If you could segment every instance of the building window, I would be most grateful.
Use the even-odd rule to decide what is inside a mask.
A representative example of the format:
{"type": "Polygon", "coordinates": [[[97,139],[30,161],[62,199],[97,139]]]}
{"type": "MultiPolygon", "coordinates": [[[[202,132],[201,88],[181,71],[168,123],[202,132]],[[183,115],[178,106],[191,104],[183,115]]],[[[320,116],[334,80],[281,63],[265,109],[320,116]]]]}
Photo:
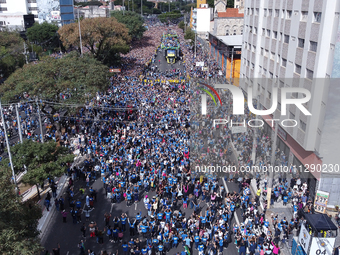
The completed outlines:
{"type": "Polygon", "coordinates": [[[260,91],[260,84],[258,84],[257,90],[260,91]]]}
{"type": "Polygon", "coordinates": [[[264,9],[264,17],[268,16],[267,15],[267,9],[264,9]]]}
{"type": "Polygon", "coordinates": [[[27,0],[27,3],[36,3],[37,0],[27,0]]]}
{"type": "Polygon", "coordinates": [[[284,19],[285,17],[285,10],[282,10],[281,14],[281,18],[284,19]]]}
{"type": "Polygon", "coordinates": [[[259,8],[256,8],[255,11],[255,15],[257,15],[258,17],[259,13],[259,8]]]}
{"type": "Polygon", "coordinates": [[[252,25],[251,27],[250,25],[249,33],[252,33],[253,31],[252,25]]]}
{"type": "Polygon", "coordinates": [[[272,52],[270,54],[270,59],[273,60],[275,59],[275,54],[276,53],[272,52]]]}
{"type": "Polygon", "coordinates": [[[270,37],[271,32],[268,28],[267,31],[267,37],[270,37]]]}
{"type": "Polygon", "coordinates": [[[280,55],[278,53],[276,60],[277,63],[281,62],[280,61],[280,55]]]}
{"type": "Polygon", "coordinates": [[[290,110],[289,114],[289,118],[294,120],[295,118],[295,114],[293,114],[290,110]]]}
{"type": "Polygon", "coordinates": [[[241,29],[240,32],[241,35],[243,35],[243,29],[241,29]]]}
{"type": "Polygon", "coordinates": [[[251,68],[253,71],[254,67],[254,63],[251,63],[251,68]]]}
{"type": "Polygon", "coordinates": [[[309,50],[313,52],[316,52],[317,50],[317,42],[310,41],[310,45],[309,50]]]}
{"type": "Polygon", "coordinates": [[[270,79],[273,79],[273,74],[274,73],[270,72],[269,71],[270,79]]]}
{"type": "Polygon", "coordinates": [[[269,55],[269,50],[265,50],[265,57],[268,57],[269,55]]]}
{"type": "Polygon", "coordinates": [[[29,11],[38,11],[38,7],[29,7],[29,9],[28,7],[29,11]]]}
{"type": "Polygon", "coordinates": [[[271,99],[271,92],[268,91],[268,98],[271,99]]]}
{"type": "Polygon", "coordinates": [[[6,0],[0,0],[0,3],[6,3],[6,0]]]}
{"type": "Polygon", "coordinates": [[[266,31],[263,27],[262,29],[262,36],[265,36],[265,31],[266,31]]]}
{"type": "Polygon", "coordinates": [[[283,58],[282,57],[282,61],[281,65],[284,67],[286,67],[287,63],[287,60],[283,58]]]}
{"type": "Polygon", "coordinates": [[[226,33],[226,35],[229,35],[229,30],[227,28],[226,33]]]}
{"type": "Polygon", "coordinates": [[[287,19],[291,19],[292,13],[292,11],[287,11],[287,16],[286,17],[287,19]]]}
{"type": "Polygon", "coordinates": [[[267,69],[263,68],[263,74],[266,75],[267,75],[267,69]]]}
{"type": "Polygon", "coordinates": [[[279,9],[275,9],[275,16],[273,17],[279,17],[279,9]]]}
{"type": "Polygon", "coordinates": [[[284,87],[284,83],[281,79],[279,82],[279,86],[280,88],[284,87]]]}
{"type": "Polygon", "coordinates": [[[256,52],[256,46],[254,44],[252,47],[252,51],[255,52],[256,52]]]}
{"type": "Polygon", "coordinates": [[[257,27],[254,27],[254,34],[257,34],[257,27]]]}
{"type": "Polygon", "coordinates": [[[36,15],[35,13],[34,18],[37,19],[38,17],[37,13],[36,15]]]}
{"type": "Polygon", "coordinates": [[[7,7],[0,7],[0,11],[7,11],[7,7]]]}
{"type": "Polygon", "coordinates": [[[269,9],[268,12],[269,12],[268,15],[271,16],[272,16],[272,9],[269,9]]]}
{"type": "Polygon", "coordinates": [[[261,55],[264,55],[264,50],[261,46],[261,55]]]}
{"type": "Polygon", "coordinates": [[[277,31],[273,31],[273,39],[277,39],[277,33],[278,35],[277,31]]]}
{"type": "Polygon", "coordinates": [[[314,22],[316,23],[320,23],[321,21],[321,12],[314,12],[314,22]]]}
{"type": "Polygon", "coordinates": [[[236,35],[236,30],[234,30],[233,35],[236,35]]]}
{"type": "Polygon", "coordinates": [[[300,125],[301,131],[302,129],[305,133],[306,129],[306,123],[304,121],[300,120],[300,125]]]}
{"type": "Polygon", "coordinates": [[[298,38],[298,47],[300,48],[304,48],[304,46],[305,40],[301,38],[298,38]]]}
{"type": "Polygon", "coordinates": [[[262,93],[264,93],[265,89],[263,85],[262,88],[262,93]]]}
{"type": "Polygon", "coordinates": [[[305,21],[303,22],[307,21],[308,16],[308,12],[306,11],[302,11],[301,14],[301,21],[305,21]]]}
{"type": "Polygon", "coordinates": [[[289,43],[289,35],[284,35],[284,43],[289,43]]]}
{"type": "Polygon", "coordinates": [[[6,25],[6,22],[4,21],[0,21],[0,26],[6,25]]]}
{"type": "Polygon", "coordinates": [[[300,74],[301,74],[301,66],[297,64],[295,64],[295,73],[300,74]]]}
{"type": "Polygon", "coordinates": [[[313,71],[309,69],[306,69],[306,78],[312,80],[313,78],[313,71]]]}

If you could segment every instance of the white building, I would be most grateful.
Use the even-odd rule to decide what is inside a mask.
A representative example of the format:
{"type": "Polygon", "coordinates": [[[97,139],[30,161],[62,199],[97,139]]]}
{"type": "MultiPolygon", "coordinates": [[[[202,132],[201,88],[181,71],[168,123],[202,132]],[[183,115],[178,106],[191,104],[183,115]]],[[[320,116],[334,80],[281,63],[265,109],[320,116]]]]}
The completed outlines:
{"type": "MultiPolygon", "coordinates": [[[[281,103],[280,99],[281,87],[299,87],[308,89],[311,93],[312,97],[310,101],[304,105],[312,114],[312,116],[305,116],[294,104],[287,108],[287,116],[283,116],[278,108],[272,116],[263,116],[263,119],[292,119],[297,121],[297,127],[285,127],[281,124],[279,125],[277,146],[285,153],[289,163],[296,165],[331,163],[337,162],[323,162],[320,147],[324,125],[324,121],[327,115],[329,84],[324,82],[331,77],[336,39],[339,22],[340,4],[338,0],[321,1],[317,0],[279,0],[275,1],[265,0],[245,0],[245,12],[241,72],[241,87],[245,91],[251,86],[254,97],[260,96],[260,108],[265,109],[271,108],[273,93],[273,87],[278,87],[279,93],[279,109],[281,103]]],[[[312,174],[303,172],[300,176],[308,182],[312,196],[319,187],[321,174],[316,171],[312,174]]],[[[301,98],[304,96],[297,93],[291,93],[290,98],[301,98]]],[[[266,129],[273,135],[273,129],[267,124],[266,129]]]]}
{"type": "Polygon", "coordinates": [[[193,10],[193,14],[192,19],[193,17],[192,25],[192,29],[197,32],[198,35],[205,36],[205,34],[211,31],[213,26],[213,8],[209,8],[207,4],[201,4],[201,8],[196,8],[193,10]]]}
{"type": "Polygon", "coordinates": [[[32,14],[33,14],[37,22],[38,20],[38,11],[37,0],[1,0],[0,3],[0,25],[7,28],[12,29],[23,29],[24,25],[23,19],[23,15],[32,14]]]}

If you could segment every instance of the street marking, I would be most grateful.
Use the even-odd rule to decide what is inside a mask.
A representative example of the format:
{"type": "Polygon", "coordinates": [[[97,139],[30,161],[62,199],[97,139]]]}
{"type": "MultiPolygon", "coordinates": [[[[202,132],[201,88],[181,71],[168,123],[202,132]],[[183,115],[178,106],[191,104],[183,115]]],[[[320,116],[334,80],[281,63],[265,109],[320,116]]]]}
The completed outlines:
{"type": "MultiPolygon", "coordinates": [[[[226,182],[224,178],[222,178],[223,183],[227,193],[229,193],[229,190],[227,186],[226,182]]],[[[240,225],[240,223],[236,212],[236,208],[234,212],[235,219],[237,224],[240,225]]]]}
{"type": "Polygon", "coordinates": [[[113,207],[114,204],[112,202],[110,212],[111,214],[113,207]]]}
{"type": "Polygon", "coordinates": [[[69,251],[68,251],[66,255],[70,254],[69,253],[69,251]]]}
{"type": "Polygon", "coordinates": [[[137,210],[137,203],[135,203],[135,210],[137,210]]]}

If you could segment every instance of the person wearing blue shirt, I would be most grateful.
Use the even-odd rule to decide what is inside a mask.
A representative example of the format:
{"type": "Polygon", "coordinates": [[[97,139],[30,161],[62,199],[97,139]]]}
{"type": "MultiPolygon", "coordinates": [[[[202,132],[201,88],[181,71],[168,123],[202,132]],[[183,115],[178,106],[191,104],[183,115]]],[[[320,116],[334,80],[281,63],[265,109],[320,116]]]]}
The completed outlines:
{"type": "Polygon", "coordinates": [[[124,213],[123,213],[120,220],[121,221],[122,229],[124,232],[126,229],[126,225],[127,217],[125,216],[128,216],[124,213]]]}
{"type": "Polygon", "coordinates": [[[126,244],[126,240],[122,245],[123,250],[123,254],[126,255],[128,254],[128,247],[129,247],[127,243],[126,244]]]}
{"type": "Polygon", "coordinates": [[[198,247],[199,255],[203,255],[204,254],[205,246],[202,244],[201,243],[198,247]]]}
{"type": "Polygon", "coordinates": [[[197,250],[199,245],[200,239],[199,235],[197,234],[199,233],[196,233],[194,238],[195,246],[196,251],[197,250]]]}
{"type": "Polygon", "coordinates": [[[172,248],[176,247],[177,249],[179,238],[178,237],[174,235],[172,238],[172,248]]]}

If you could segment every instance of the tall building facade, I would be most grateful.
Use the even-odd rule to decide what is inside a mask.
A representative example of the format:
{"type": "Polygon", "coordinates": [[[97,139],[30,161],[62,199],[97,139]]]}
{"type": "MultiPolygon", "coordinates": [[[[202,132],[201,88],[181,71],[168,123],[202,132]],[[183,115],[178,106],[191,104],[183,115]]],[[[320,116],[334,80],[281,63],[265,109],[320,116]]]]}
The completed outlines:
{"type": "MultiPolygon", "coordinates": [[[[328,99],[330,86],[335,86],[326,81],[331,77],[337,33],[339,24],[340,2],[336,0],[278,0],[274,1],[268,0],[245,0],[244,13],[245,11],[243,42],[240,77],[240,85],[246,93],[250,86],[254,97],[258,97],[261,109],[271,109],[274,88],[278,88],[278,108],[272,116],[263,116],[263,119],[295,119],[298,127],[286,127],[280,124],[278,128],[278,141],[277,145],[285,154],[289,164],[307,166],[313,164],[323,164],[323,156],[319,154],[324,125],[324,121],[327,116],[328,99]],[[290,105],[285,116],[281,114],[280,107],[281,103],[280,99],[281,89],[292,87],[307,88],[311,93],[311,100],[303,105],[308,111],[313,112],[312,116],[307,116],[294,105],[290,105]]],[[[313,192],[320,187],[321,172],[303,171],[301,177],[307,180],[313,192]]],[[[270,121],[265,121],[265,127],[272,135],[274,130],[270,121]]],[[[304,97],[299,93],[292,93],[289,98],[296,99],[304,97]]]]}

